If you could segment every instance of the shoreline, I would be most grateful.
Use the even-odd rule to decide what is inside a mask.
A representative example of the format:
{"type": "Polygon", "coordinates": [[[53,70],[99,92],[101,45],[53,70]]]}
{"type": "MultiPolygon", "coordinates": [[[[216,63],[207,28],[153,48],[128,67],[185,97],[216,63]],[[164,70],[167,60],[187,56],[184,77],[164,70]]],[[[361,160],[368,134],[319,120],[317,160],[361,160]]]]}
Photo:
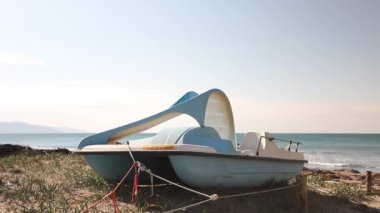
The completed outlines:
{"type": "Polygon", "coordinates": [[[45,153],[61,153],[68,154],[72,153],[72,151],[66,148],[57,148],[47,149],[45,148],[41,149],[33,148],[29,146],[18,145],[12,144],[0,144],[0,157],[4,157],[9,155],[20,154],[29,154],[33,155],[45,153]]]}
{"type": "MultiPolygon", "coordinates": [[[[14,145],[0,145],[0,209],[6,209],[10,211],[32,210],[74,211],[82,209],[85,205],[89,205],[112,190],[114,185],[106,182],[95,174],[80,155],[74,154],[69,149],[33,149],[29,147],[14,145]],[[28,193],[29,197],[21,196],[28,193]],[[52,207],[54,209],[44,209],[52,207]]],[[[309,212],[323,212],[337,208],[342,208],[348,212],[380,212],[380,173],[373,173],[372,177],[373,181],[372,193],[369,197],[365,192],[365,175],[355,170],[345,169],[329,170],[304,168],[303,173],[308,174],[309,200],[309,212]]],[[[194,209],[189,209],[190,212],[209,211],[213,212],[223,210],[246,212],[254,210],[261,212],[279,211],[284,212],[294,212],[295,201],[291,198],[295,196],[294,191],[290,191],[260,196],[236,199],[217,201],[202,205],[194,209]],[[272,207],[274,204],[266,201],[271,200],[276,203],[276,207],[272,207]],[[284,200],[284,196],[290,198],[284,200]]],[[[157,187],[154,192],[160,196],[150,197],[150,188],[140,188],[141,201],[137,203],[132,203],[127,198],[131,192],[127,185],[118,198],[120,207],[132,212],[145,211],[164,211],[183,206],[189,204],[189,200],[196,200],[200,199],[192,194],[187,194],[182,191],[172,187],[157,187]]],[[[224,190],[227,195],[231,190],[224,190]]]]}
{"type": "MultiPolygon", "coordinates": [[[[46,153],[56,153],[54,152],[61,153],[74,153],[74,149],[70,148],[62,147],[64,148],[58,147],[45,147],[39,148],[28,146],[15,144],[5,143],[4,144],[0,144],[0,157],[1,157],[12,154],[21,153],[35,154],[46,153]]],[[[321,173],[329,173],[325,171],[334,171],[340,173],[338,172],[347,171],[351,171],[354,173],[364,173],[367,171],[372,171],[374,175],[375,174],[379,174],[380,172],[380,171],[375,170],[359,169],[350,168],[349,166],[345,167],[328,167],[324,166],[321,164],[323,166],[318,167],[314,166],[310,167],[305,166],[303,170],[304,171],[314,171],[314,172],[318,171],[321,173]]]]}

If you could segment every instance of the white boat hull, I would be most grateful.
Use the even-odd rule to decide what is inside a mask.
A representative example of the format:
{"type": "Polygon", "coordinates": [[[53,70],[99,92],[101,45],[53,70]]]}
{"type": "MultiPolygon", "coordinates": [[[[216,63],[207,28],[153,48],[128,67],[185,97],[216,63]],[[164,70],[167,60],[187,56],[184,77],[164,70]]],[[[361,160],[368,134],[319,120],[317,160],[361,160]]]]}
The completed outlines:
{"type": "Polygon", "coordinates": [[[87,137],[78,145],[78,152],[83,154],[93,169],[99,174],[108,179],[118,180],[132,163],[132,159],[128,159],[130,153],[156,173],[164,175],[163,168],[171,166],[178,177],[184,182],[191,186],[200,187],[244,187],[261,185],[270,181],[283,181],[294,177],[301,172],[305,162],[303,154],[298,152],[299,142],[289,141],[289,145],[284,148],[279,148],[276,143],[276,139],[268,133],[261,133],[249,132],[244,135],[239,148],[236,139],[234,121],[230,103],[227,97],[221,90],[213,89],[199,95],[194,92],[188,92],[177,101],[169,108],[144,119],[87,137]],[[176,117],[181,115],[187,115],[195,119],[197,123],[196,127],[174,128],[164,129],[152,137],[129,141],[125,144],[119,141],[135,134],[142,132],[176,117]],[[291,152],[292,144],[297,147],[291,152]]]}
{"type": "Polygon", "coordinates": [[[271,181],[278,182],[293,178],[302,171],[304,161],[298,161],[286,160],[258,157],[248,157],[250,158],[240,157],[206,156],[182,155],[170,155],[169,158],[172,166],[177,176],[185,183],[191,186],[202,188],[203,187],[228,187],[226,188],[238,187],[259,186],[271,181]]]}

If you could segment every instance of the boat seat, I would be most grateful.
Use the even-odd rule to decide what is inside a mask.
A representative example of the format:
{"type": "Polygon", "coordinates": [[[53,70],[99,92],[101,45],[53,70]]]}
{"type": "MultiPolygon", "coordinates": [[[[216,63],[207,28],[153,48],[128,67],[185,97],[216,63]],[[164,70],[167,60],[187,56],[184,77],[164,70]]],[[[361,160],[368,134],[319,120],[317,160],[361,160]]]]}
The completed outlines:
{"type": "Polygon", "coordinates": [[[269,133],[267,132],[249,132],[247,133],[246,133],[240,145],[240,150],[242,154],[253,155],[257,155],[256,151],[259,151],[259,155],[261,156],[274,157],[278,155],[278,148],[274,141],[270,141],[268,138],[274,137],[269,133]],[[259,150],[257,150],[258,146],[260,142],[260,137],[261,137],[264,136],[267,138],[262,138],[259,150]]]}
{"type": "Polygon", "coordinates": [[[179,140],[178,144],[186,144],[199,145],[213,147],[219,153],[225,153],[232,154],[236,152],[236,151],[231,141],[227,140],[221,139],[218,133],[214,128],[208,127],[197,127],[199,128],[194,128],[186,132],[183,137],[179,140]]]}
{"type": "Polygon", "coordinates": [[[262,140],[262,145],[263,151],[261,151],[261,155],[264,156],[271,157],[275,157],[279,155],[278,151],[279,152],[280,151],[275,142],[268,139],[273,137],[273,135],[267,132],[264,133],[264,134],[266,138],[262,140]]]}
{"type": "Polygon", "coordinates": [[[249,132],[245,134],[241,143],[240,144],[240,150],[243,151],[251,151],[256,152],[258,147],[258,145],[260,141],[260,137],[266,135],[263,133],[253,132],[249,132]]]}

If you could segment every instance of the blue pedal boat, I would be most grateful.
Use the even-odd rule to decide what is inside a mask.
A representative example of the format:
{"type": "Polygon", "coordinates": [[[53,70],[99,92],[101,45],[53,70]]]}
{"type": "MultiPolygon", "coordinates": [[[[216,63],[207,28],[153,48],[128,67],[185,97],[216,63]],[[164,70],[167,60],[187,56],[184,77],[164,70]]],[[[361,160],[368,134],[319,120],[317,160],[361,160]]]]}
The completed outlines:
{"type": "MultiPolygon", "coordinates": [[[[77,152],[83,155],[88,163],[96,173],[108,180],[119,181],[131,166],[133,162],[129,152],[139,161],[149,168],[154,173],[174,181],[181,181],[191,186],[200,188],[207,187],[216,187],[229,188],[255,186],[261,185],[269,181],[283,181],[293,178],[302,171],[303,166],[306,162],[303,153],[297,151],[300,143],[292,142],[286,148],[279,148],[276,143],[276,139],[266,132],[247,132],[238,147],[236,140],[234,121],[230,103],[226,95],[220,89],[213,89],[201,94],[193,92],[188,92],[169,108],[161,112],[144,119],[113,129],[87,137],[79,144],[77,152]],[[139,133],[183,114],[190,115],[199,125],[195,127],[184,127],[164,129],[152,137],[135,140],[131,140],[128,144],[118,142],[122,139],[139,133]]],[[[149,176],[142,177],[142,182],[149,182],[149,176]]]]}

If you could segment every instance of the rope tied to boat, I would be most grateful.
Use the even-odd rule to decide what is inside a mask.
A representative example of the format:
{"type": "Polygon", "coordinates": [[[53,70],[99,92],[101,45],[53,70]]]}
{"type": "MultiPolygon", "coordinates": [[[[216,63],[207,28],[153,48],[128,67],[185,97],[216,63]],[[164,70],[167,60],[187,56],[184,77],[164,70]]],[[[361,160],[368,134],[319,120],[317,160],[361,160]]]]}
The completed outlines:
{"type": "Polygon", "coordinates": [[[170,213],[178,211],[187,209],[193,207],[206,203],[210,201],[216,201],[221,199],[252,195],[265,193],[283,190],[298,187],[302,184],[295,184],[288,186],[276,188],[265,190],[229,195],[220,196],[216,194],[209,195],[181,185],[177,183],[171,181],[155,174],[143,164],[139,161],[135,161],[135,159],[128,144],[127,143],[129,153],[133,162],[131,167],[123,177],[122,179],[113,190],[101,199],[96,202],[89,207],[83,210],[82,212],[87,212],[92,209],[107,198],[111,196],[114,207],[114,212],[119,212],[119,210],[115,193],[125,181],[127,177],[131,172],[134,168],[135,172],[133,183],[133,186],[131,198],[131,202],[137,201],[138,197],[138,176],[141,171],[145,172],[149,174],[151,179],[151,196],[153,196],[153,177],[157,178],[177,187],[178,187],[191,192],[207,198],[206,200],[205,200],[175,209],[164,212],[166,213],[170,213]]]}
{"type": "Polygon", "coordinates": [[[117,202],[115,193],[112,193],[112,197],[111,195],[112,199],[112,200],[114,207],[115,212],[119,212],[119,210],[117,202]]]}
{"type": "Polygon", "coordinates": [[[82,210],[82,213],[88,212],[106,199],[110,197],[111,197],[114,207],[114,211],[117,212],[119,212],[116,196],[115,192],[116,193],[119,190],[120,186],[124,183],[130,173],[131,173],[132,169],[136,167],[137,163],[135,161],[130,168],[113,190],[109,193],[88,207],[82,210]]]}
{"type": "Polygon", "coordinates": [[[215,201],[219,199],[219,196],[216,194],[212,194],[210,197],[211,200],[215,201]]]}
{"type": "Polygon", "coordinates": [[[252,195],[265,193],[283,190],[288,189],[295,188],[300,186],[300,184],[294,184],[294,185],[283,187],[282,187],[266,190],[257,191],[253,192],[243,193],[231,195],[219,196],[216,194],[211,195],[210,198],[196,203],[185,206],[175,209],[167,211],[163,212],[165,213],[170,213],[182,210],[186,210],[186,209],[200,205],[210,201],[214,201],[222,199],[236,197],[252,195]]]}
{"type": "Polygon", "coordinates": [[[299,184],[292,184],[294,185],[287,186],[276,188],[265,190],[256,191],[252,192],[242,193],[231,195],[219,196],[219,199],[231,198],[236,197],[252,195],[265,193],[277,191],[298,187],[301,185],[299,184]]]}
{"type": "Polygon", "coordinates": [[[206,194],[189,188],[181,185],[177,183],[171,181],[155,174],[148,169],[147,168],[145,165],[140,162],[138,162],[140,170],[145,172],[153,176],[170,184],[178,187],[183,189],[197,194],[208,198],[211,198],[211,195],[206,194]]]}
{"type": "Polygon", "coordinates": [[[135,163],[136,162],[134,157],[131,151],[131,149],[129,145],[129,141],[128,140],[126,144],[128,148],[128,151],[133,162],[135,163]]]}
{"type": "Polygon", "coordinates": [[[134,174],[133,186],[132,190],[131,201],[133,202],[137,201],[138,197],[138,187],[139,179],[138,181],[139,172],[140,168],[139,170],[139,165],[138,163],[134,163],[135,175],[134,174]]]}

